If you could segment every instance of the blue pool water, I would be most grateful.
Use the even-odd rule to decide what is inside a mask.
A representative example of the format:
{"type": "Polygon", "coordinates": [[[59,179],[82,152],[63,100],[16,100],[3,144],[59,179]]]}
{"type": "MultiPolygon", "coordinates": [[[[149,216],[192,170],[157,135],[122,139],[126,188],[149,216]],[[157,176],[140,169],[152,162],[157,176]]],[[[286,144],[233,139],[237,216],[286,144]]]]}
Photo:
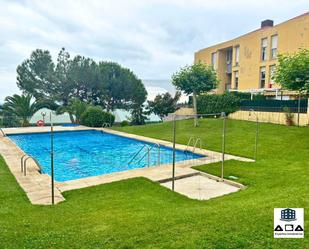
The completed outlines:
{"type": "MultiPolygon", "coordinates": [[[[147,167],[148,165],[147,147],[152,148],[150,153],[149,162],[150,166],[158,165],[158,149],[154,144],[98,131],[92,130],[88,131],[54,132],[54,152],[55,174],[55,179],[60,182],[64,181],[77,179],[133,169],[147,167]],[[137,157],[130,163],[131,158],[146,144],[147,145],[137,157]]],[[[50,133],[35,133],[33,134],[26,134],[10,135],[11,140],[17,144],[24,152],[36,158],[42,166],[44,173],[50,174],[50,133]]],[[[160,150],[160,164],[172,163],[172,149],[161,145],[160,150]]],[[[176,150],[176,161],[181,161],[203,157],[200,155],[176,150]]]]}

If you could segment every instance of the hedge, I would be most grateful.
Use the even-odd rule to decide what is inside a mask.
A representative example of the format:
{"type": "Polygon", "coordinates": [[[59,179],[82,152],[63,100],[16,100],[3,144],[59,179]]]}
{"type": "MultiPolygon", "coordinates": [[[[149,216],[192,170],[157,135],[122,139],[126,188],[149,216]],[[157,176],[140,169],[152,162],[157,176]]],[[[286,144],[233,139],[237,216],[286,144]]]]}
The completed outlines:
{"type": "Polygon", "coordinates": [[[81,124],[86,126],[93,127],[103,127],[101,126],[105,123],[109,123],[112,126],[115,120],[115,116],[113,114],[103,111],[101,107],[95,106],[97,107],[90,107],[82,114],[81,119],[81,124]]]}
{"type": "Polygon", "coordinates": [[[197,97],[197,110],[198,114],[209,114],[225,112],[226,114],[227,115],[236,111],[240,108],[241,98],[240,98],[234,94],[230,93],[223,93],[225,94],[217,95],[201,95],[197,97]]]}

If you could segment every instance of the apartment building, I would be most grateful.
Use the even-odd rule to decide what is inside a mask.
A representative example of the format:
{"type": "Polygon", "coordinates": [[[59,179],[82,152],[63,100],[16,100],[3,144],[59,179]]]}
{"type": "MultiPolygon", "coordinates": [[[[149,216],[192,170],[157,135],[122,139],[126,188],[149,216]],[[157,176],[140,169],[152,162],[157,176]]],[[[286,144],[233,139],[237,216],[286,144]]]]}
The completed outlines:
{"type": "MultiPolygon", "coordinates": [[[[279,53],[292,53],[297,51],[301,48],[305,48],[309,49],[309,12],[274,26],[272,20],[266,20],[261,22],[261,27],[254,31],[243,35],[234,39],[199,50],[195,54],[195,62],[203,62],[214,67],[217,72],[220,82],[217,89],[218,94],[228,90],[248,92],[263,92],[269,95],[277,96],[281,89],[280,85],[272,80],[272,76],[276,69],[277,61],[277,57],[279,53]]],[[[292,95],[292,92],[284,92],[286,96],[292,95]]]]}

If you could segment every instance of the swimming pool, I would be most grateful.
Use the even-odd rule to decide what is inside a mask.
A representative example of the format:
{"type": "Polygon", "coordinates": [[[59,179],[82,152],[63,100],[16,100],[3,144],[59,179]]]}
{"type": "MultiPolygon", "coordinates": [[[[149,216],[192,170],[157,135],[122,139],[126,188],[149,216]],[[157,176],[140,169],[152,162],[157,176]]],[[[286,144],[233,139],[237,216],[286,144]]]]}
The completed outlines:
{"type": "MultiPolygon", "coordinates": [[[[160,149],[154,144],[95,130],[90,130],[86,131],[76,131],[54,132],[54,152],[55,174],[55,179],[60,182],[122,171],[139,168],[158,165],[159,159],[161,164],[172,163],[172,149],[161,145],[160,149]],[[142,151],[132,160],[132,158],[140,151],[142,151]],[[150,148],[149,159],[147,152],[150,148]],[[160,150],[160,160],[159,158],[159,152],[160,150]]],[[[42,167],[44,173],[50,174],[50,133],[33,133],[31,134],[23,134],[9,135],[12,141],[22,149],[26,153],[36,158],[42,167]]],[[[181,161],[204,157],[190,152],[184,152],[180,150],[176,150],[176,161],[181,161]]]]}

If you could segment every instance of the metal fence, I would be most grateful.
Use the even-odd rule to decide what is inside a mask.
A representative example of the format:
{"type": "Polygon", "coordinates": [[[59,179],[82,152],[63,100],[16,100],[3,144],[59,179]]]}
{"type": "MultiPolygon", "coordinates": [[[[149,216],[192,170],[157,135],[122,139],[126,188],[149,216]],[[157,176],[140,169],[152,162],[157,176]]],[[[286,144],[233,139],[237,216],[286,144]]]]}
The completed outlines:
{"type": "Polygon", "coordinates": [[[272,100],[266,99],[268,100],[246,100],[242,101],[240,106],[240,110],[247,111],[254,109],[252,110],[263,112],[281,112],[302,113],[307,113],[308,103],[308,99],[294,100],[272,100]]]}

